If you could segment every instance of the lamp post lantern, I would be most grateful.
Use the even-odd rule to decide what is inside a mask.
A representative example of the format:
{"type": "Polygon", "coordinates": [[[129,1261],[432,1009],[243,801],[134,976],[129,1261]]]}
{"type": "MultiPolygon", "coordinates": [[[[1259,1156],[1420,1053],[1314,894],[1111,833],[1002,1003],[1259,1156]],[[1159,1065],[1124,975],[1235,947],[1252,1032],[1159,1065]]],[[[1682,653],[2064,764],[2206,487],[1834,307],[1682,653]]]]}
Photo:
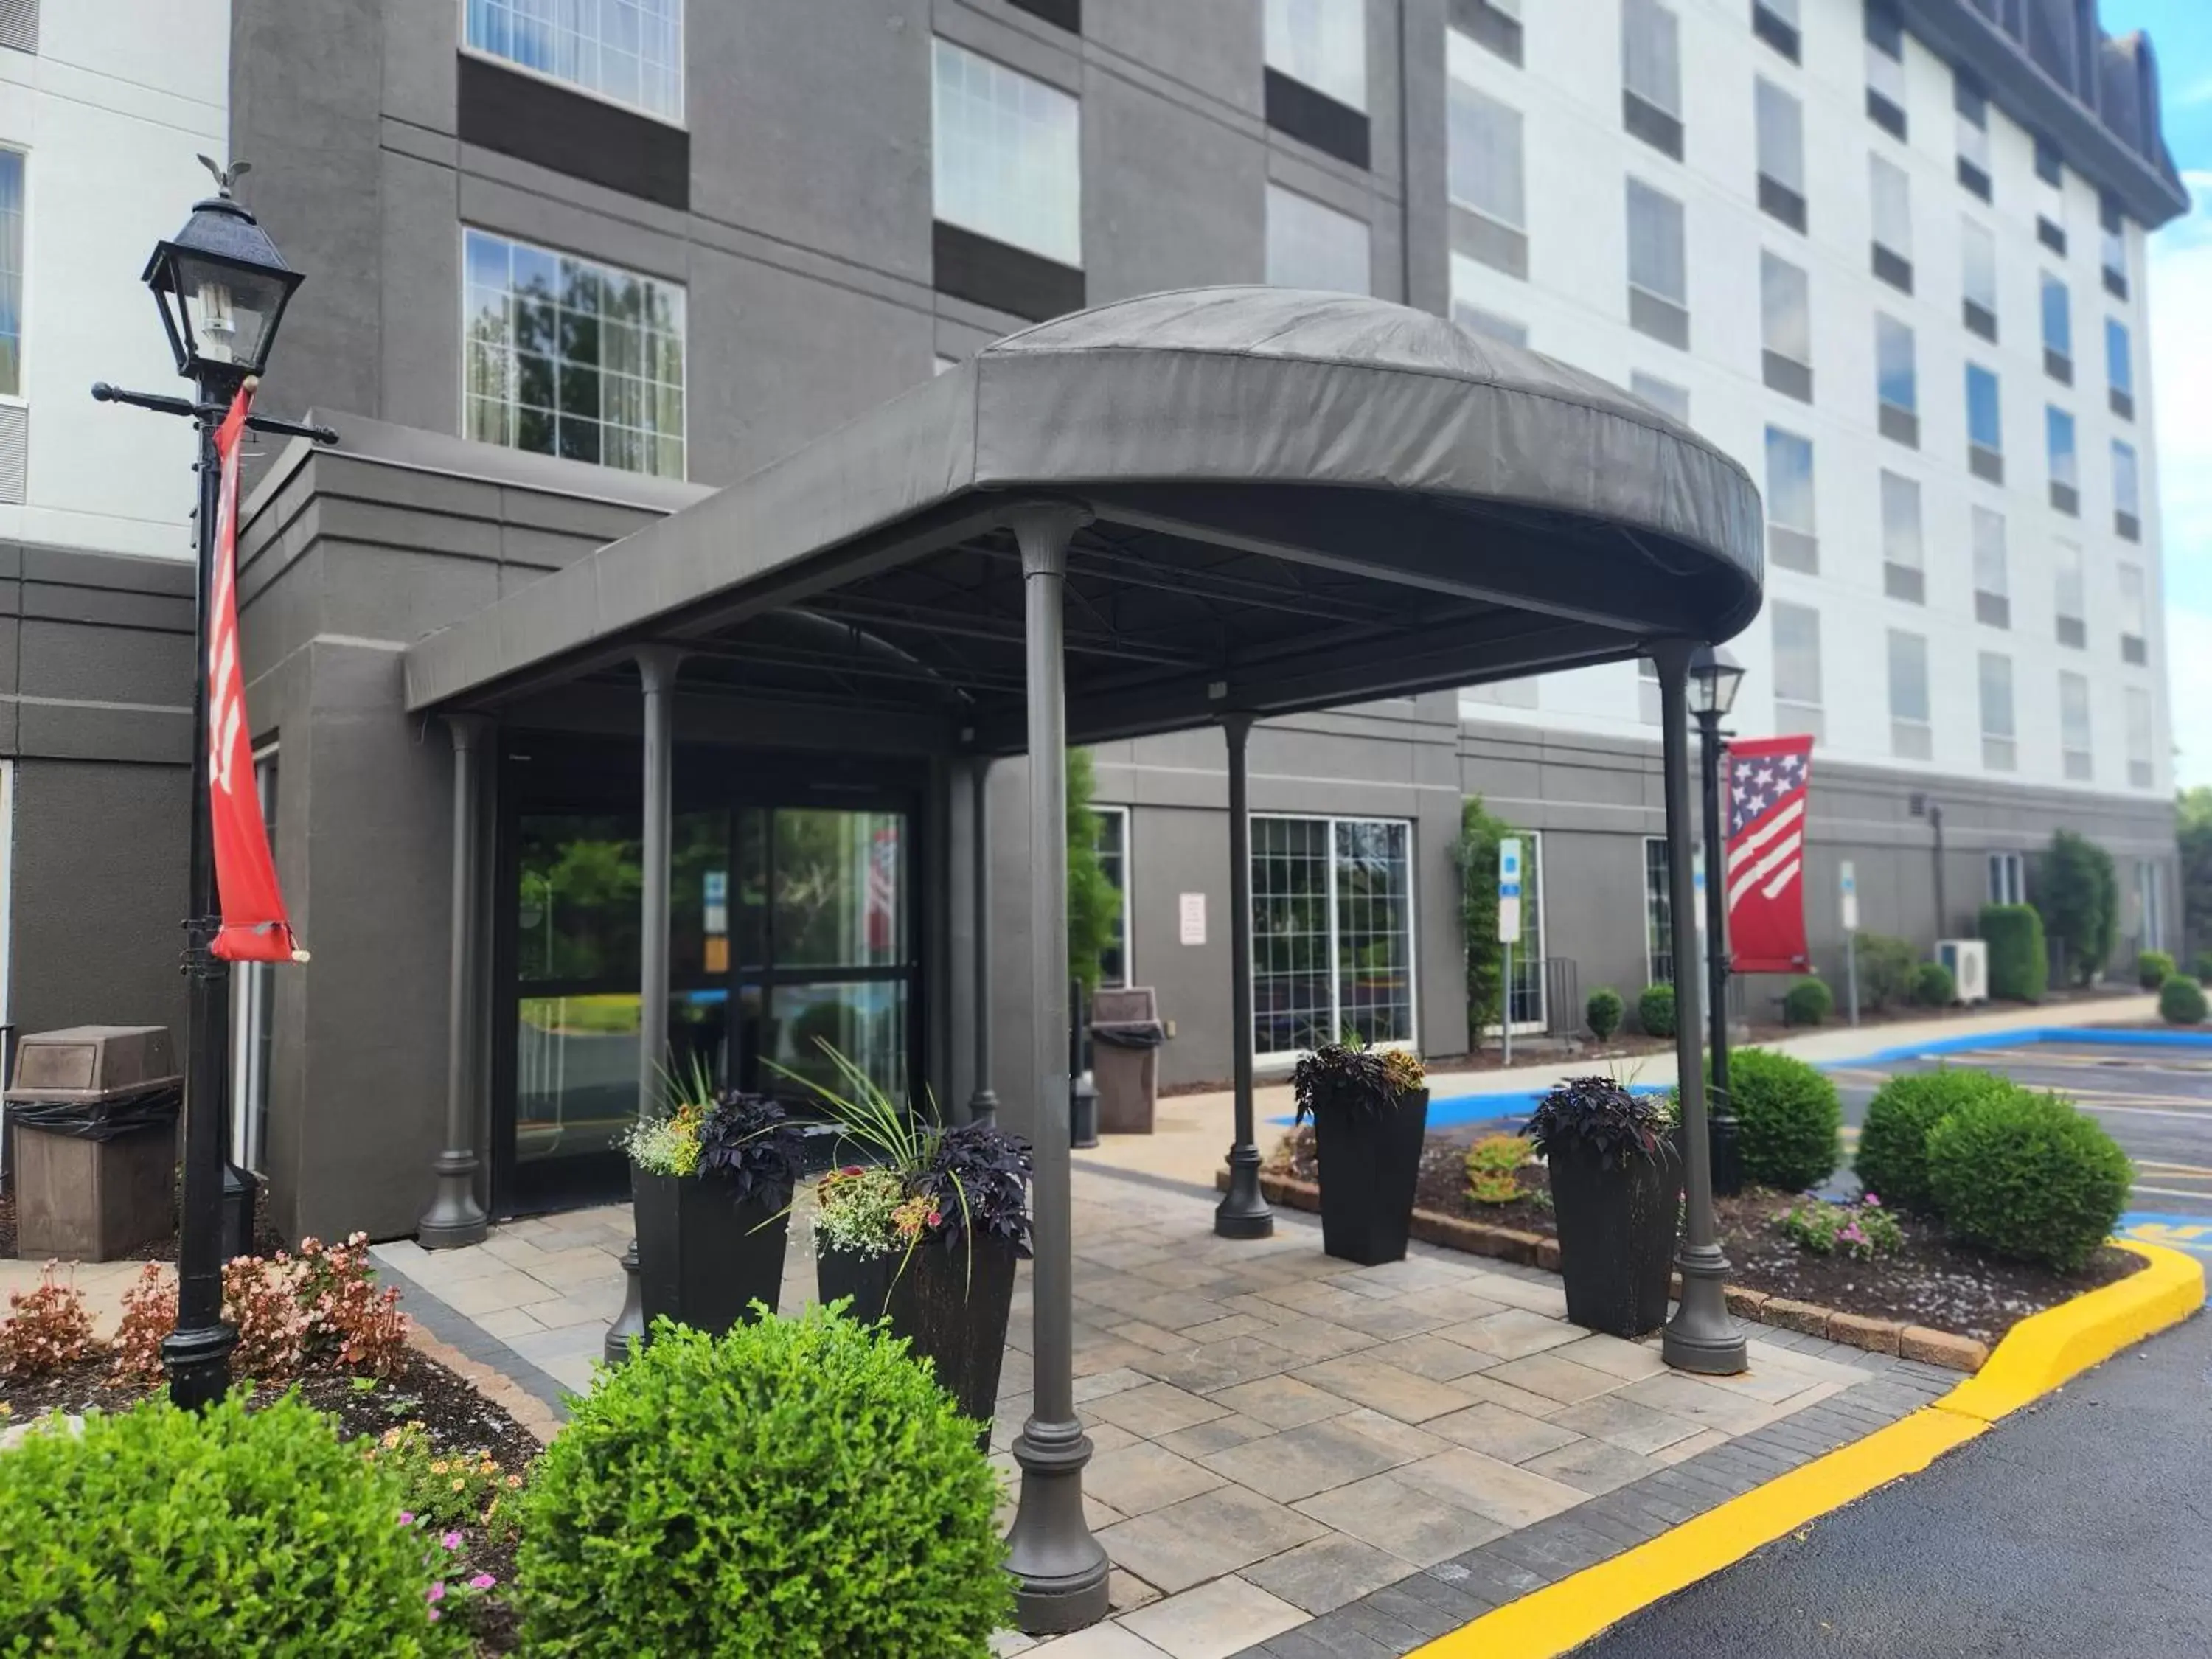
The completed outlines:
{"type": "MultiPolygon", "coordinates": [[[[250,1248],[251,1179],[231,1169],[226,1153],[228,968],[211,949],[220,927],[210,825],[208,653],[220,480],[214,435],[237,391],[264,371],[286,306],[302,279],[231,191],[246,163],[224,171],[202,157],[216,180],[216,195],[199,201],[178,235],[157,244],[142,276],[155,300],[179,375],[194,383],[191,400],[94,386],[94,398],[193,418],[198,432],[195,654],[191,796],[189,908],[182,967],[187,980],[182,1201],[179,1230],[178,1316],[161,1351],[173,1401],[195,1409],[215,1402],[224,1391],[235,1332],[222,1317],[221,1271],[226,1248],[250,1248]],[[226,1227],[226,1185],[232,1214],[226,1227]]],[[[335,432],[265,417],[248,417],[254,429],[336,442],[335,432]]]]}
{"type": "Polygon", "coordinates": [[[1710,1126],[1713,1190],[1717,1195],[1731,1196],[1741,1191],[1738,1118],[1734,1111],[1729,1079],[1727,992],[1731,967],[1725,936],[1726,843],[1721,782],[1721,763],[1724,750],[1721,724],[1731,710],[1745,672],[1728,652],[1703,644],[1692,653],[1687,671],[1686,698],[1699,728],[1703,792],[1703,838],[1705,849],[1705,904],[1707,946],[1707,994],[1712,1097],[1710,1126]]]}

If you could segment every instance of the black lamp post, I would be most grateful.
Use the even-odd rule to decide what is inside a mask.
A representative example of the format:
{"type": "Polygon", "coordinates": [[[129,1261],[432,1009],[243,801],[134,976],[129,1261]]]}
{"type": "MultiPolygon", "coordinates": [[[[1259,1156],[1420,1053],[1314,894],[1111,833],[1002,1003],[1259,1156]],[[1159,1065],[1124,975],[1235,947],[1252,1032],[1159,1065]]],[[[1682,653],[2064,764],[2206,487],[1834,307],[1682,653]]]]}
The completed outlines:
{"type": "MultiPolygon", "coordinates": [[[[251,1179],[235,1171],[230,1224],[225,1225],[228,967],[210,949],[219,927],[210,817],[207,658],[219,484],[214,434],[237,390],[264,372],[286,306],[301,282],[252,214],[231,198],[232,185],[246,164],[223,172],[202,157],[216,179],[217,194],[197,204],[182,231],[157,245],[142,277],[155,295],[179,374],[195,383],[191,400],[94,386],[94,398],[192,417],[198,429],[194,711],[191,763],[189,907],[183,965],[189,986],[185,1035],[184,1187],[179,1252],[179,1297],[176,1327],[161,1345],[173,1401],[197,1409],[222,1397],[236,1332],[222,1319],[221,1270],[227,1245],[250,1245],[251,1179]]],[[[252,416],[254,429],[337,441],[329,430],[252,416]]]]}
{"type": "Polygon", "coordinates": [[[1727,988],[1730,968],[1725,941],[1726,855],[1721,793],[1722,722],[1731,709],[1745,672],[1728,653],[1703,644],[1691,655],[1686,696],[1699,727],[1703,789],[1703,836],[1705,849],[1705,900],[1706,909],[1709,1042],[1712,1080],[1712,1107],[1710,1121],[1713,1190],[1717,1196],[1735,1195],[1742,1188],[1737,1117],[1734,1112],[1729,1080],[1727,988]]]}

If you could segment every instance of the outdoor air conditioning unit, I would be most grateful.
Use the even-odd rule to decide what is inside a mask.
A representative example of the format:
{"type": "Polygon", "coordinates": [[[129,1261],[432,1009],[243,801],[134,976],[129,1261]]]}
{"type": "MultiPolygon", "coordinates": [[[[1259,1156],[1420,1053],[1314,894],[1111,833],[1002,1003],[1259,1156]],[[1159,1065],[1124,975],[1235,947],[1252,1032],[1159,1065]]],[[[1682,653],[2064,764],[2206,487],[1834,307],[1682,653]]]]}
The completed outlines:
{"type": "Polygon", "coordinates": [[[1936,942],[1936,959],[1952,974],[1958,1001],[1968,1005],[1987,1001],[1989,995],[1988,954],[1986,942],[1980,939],[1948,939],[1936,942]]]}

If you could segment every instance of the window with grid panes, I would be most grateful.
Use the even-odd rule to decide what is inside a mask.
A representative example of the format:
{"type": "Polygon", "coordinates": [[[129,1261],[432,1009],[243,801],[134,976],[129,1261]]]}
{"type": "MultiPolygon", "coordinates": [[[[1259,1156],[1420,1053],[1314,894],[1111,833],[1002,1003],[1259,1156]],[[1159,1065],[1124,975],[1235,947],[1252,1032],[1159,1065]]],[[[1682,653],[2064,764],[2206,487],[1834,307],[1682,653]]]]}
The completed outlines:
{"type": "Polygon", "coordinates": [[[1985,652],[1978,655],[1978,684],[1983,763],[1985,769],[2009,772],[2016,769],[2017,758],[2013,688],[2013,665],[2009,656],[1985,652]]]}
{"type": "Polygon", "coordinates": [[[679,286],[471,228],[465,232],[465,432],[472,440],[653,475],[681,478],[685,471],[685,295],[679,286]]]}
{"type": "Polygon", "coordinates": [[[1082,265],[1079,101],[1066,92],[940,38],[933,41],[932,165],[934,216],[939,220],[1073,269],[1082,265]]]}
{"type": "Polygon", "coordinates": [[[1398,821],[1255,816],[1252,821],[1252,928],[1255,1053],[1287,1055],[1357,1030],[1370,1043],[1413,1042],[1411,826],[1398,821]]]}
{"type": "Polygon", "coordinates": [[[684,120],[684,0],[465,0],[465,40],[467,48],[678,125],[684,120]]]}
{"type": "Polygon", "coordinates": [[[1765,434],[1768,554],[1777,566],[1817,575],[1819,558],[1814,496],[1813,446],[1808,438],[1770,425],[1765,434]]]}
{"type": "Polygon", "coordinates": [[[1671,877],[1667,840],[1662,836],[1647,836],[1644,841],[1647,971],[1647,984],[1672,983],[1674,974],[1671,898],[1671,877]]]}

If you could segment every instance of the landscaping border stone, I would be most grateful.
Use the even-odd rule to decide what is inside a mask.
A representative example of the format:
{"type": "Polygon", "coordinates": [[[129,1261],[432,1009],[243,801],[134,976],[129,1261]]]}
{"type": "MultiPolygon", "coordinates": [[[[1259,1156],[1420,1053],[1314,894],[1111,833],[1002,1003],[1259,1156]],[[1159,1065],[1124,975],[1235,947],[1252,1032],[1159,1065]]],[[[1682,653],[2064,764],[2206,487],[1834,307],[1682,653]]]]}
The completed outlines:
{"type": "MultiPolygon", "coordinates": [[[[1874,1318],[1735,1286],[1726,1287],[1728,1310],[1741,1319],[1814,1335],[1874,1352],[1896,1356],[1973,1375],[1990,1358],[1990,1345],[1978,1339],[1896,1321],[1874,1318]]],[[[1558,1272],[1558,1241],[1523,1231],[1492,1226],[1416,1207],[1410,1235],[1423,1243],[1558,1272]]],[[[1316,1213],[1320,1208],[1319,1186],[1278,1173],[1262,1172],[1261,1190],[1270,1202],[1316,1213]]],[[[1228,1171],[1224,1168],[1216,1174],[1216,1190],[1227,1190],[1228,1171]]],[[[1680,1295],[1678,1274],[1672,1281],[1671,1294],[1680,1295]]]]}

